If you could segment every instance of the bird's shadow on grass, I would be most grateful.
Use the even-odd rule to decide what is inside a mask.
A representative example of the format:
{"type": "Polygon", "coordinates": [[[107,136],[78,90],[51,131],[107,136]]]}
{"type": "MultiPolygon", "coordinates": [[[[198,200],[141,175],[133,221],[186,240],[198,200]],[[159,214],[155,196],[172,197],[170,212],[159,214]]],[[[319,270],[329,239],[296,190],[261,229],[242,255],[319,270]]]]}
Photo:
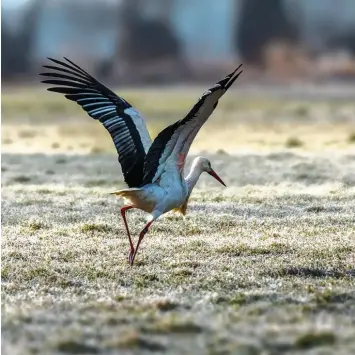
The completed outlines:
{"type": "Polygon", "coordinates": [[[315,213],[320,214],[320,213],[329,215],[330,214],[342,212],[342,207],[335,206],[323,207],[320,199],[312,198],[312,201],[307,203],[302,201],[297,205],[288,205],[286,200],[279,199],[275,205],[276,206],[268,205],[262,205],[254,203],[250,203],[246,206],[238,202],[227,202],[215,204],[196,204],[189,207],[192,212],[204,214],[215,215],[226,214],[237,218],[250,219],[270,218],[277,219],[283,219],[298,216],[306,217],[315,213]]]}
{"type": "Polygon", "coordinates": [[[226,296],[220,296],[213,301],[216,305],[244,307],[256,307],[260,313],[268,312],[271,308],[270,307],[300,306],[302,311],[306,313],[318,312],[326,309],[335,311],[340,308],[346,308],[355,302],[355,292],[338,292],[331,290],[315,290],[308,293],[307,300],[297,298],[290,296],[286,296],[277,292],[254,294],[246,294],[242,292],[226,296]]]}
{"type": "Polygon", "coordinates": [[[260,303],[265,303],[265,302],[273,304],[301,304],[302,302],[294,298],[290,297],[281,297],[278,293],[274,292],[258,294],[247,294],[240,292],[234,295],[226,296],[220,296],[215,300],[214,304],[220,304],[224,305],[226,304],[234,306],[246,306],[255,304],[260,303]]]}
{"type": "Polygon", "coordinates": [[[351,269],[343,271],[331,270],[322,269],[318,268],[300,267],[291,267],[287,268],[282,268],[282,269],[265,272],[264,274],[268,276],[278,277],[283,276],[293,276],[303,278],[325,278],[329,277],[337,279],[351,277],[355,278],[355,269],[351,269]]]}

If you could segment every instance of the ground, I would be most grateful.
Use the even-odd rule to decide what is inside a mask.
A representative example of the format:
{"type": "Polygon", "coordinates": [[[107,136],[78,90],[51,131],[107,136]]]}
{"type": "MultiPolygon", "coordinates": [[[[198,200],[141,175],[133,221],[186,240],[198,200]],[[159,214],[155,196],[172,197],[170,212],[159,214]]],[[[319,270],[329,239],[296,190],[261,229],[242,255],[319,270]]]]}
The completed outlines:
{"type": "MultiPolygon", "coordinates": [[[[119,213],[121,202],[109,193],[124,186],[113,147],[105,131],[74,104],[57,95],[22,89],[3,93],[2,166],[2,354],[123,354],[161,352],[172,354],[299,354],[351,354],[355,352],[355,107],[351,100],[260,97],[256,95],[243,96],[237,91],[229,92],[198,137],[187,163],[187,171],[194,154],[203,154],[211,160],[212,166],[229,187],[225,188],[208,175],[202,177],[192,195],[186,219],[172,212],[157,221],[144,240],[133,267],[128,266],[129,245],[119,213]]],[[[201,92],[192,89],[188,92],[157,90],[129,91],[124,95],[145,113],[152,134],[183,115],[201,92]]],[[[146,215],[138,211],[130,211],[126,214],[135,237],[144,225],[146,215]]]]}

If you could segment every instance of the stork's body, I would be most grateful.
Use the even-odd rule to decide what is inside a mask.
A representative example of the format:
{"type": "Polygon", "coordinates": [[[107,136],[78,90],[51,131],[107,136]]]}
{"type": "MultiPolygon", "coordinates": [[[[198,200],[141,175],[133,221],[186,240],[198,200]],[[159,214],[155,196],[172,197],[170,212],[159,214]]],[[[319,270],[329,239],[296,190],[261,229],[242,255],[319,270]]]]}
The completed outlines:
{"type": "Polygon", "coordinates": [[[177,209],[185,203],[188,195],[187,190],[187,184],[183,181],[180,182],[168,187],[163,187],[158,184],[150,184],[140,188],[134,188],[121,190],[113,193],[124,198],[126,206],[127,204],[151,214],[153,216],[161,215],[173,209],[177,209]]]}
{"type": "Polygon", "coordinates": [[[211,170],[209,160],[198,156],[193,162],[190,173],[185,179],[182,174],[178,169],[172,169],[165,177],[165,179],[156,183],[146,185],[141,188],[124,189],[113,193],[124,198],[126,205],[143,210],[148,213],[152,214],[152,217],[163,214],[173,209],[179,210],[183,214],[185,214],[185,207],[188,201],[189,196],[200,176],[202,172],[211,170]]]}
{"type": "Polygon", "coordinates": [[[70,100],[77,102],[91,117],[100,121],[110,134],[116,147],[125,180],[129,188],[112,193],[124,198],[125,206],[121,208],[121,213],[129,239],[130,245],[129,261],[132,266],[141,241],[153,222],[163,214],[171,210],[178,210],[185,215],[189,196],[202,172],[206,172],[225,185],[212,168],[210,162],[205,158],[199,157],[194,160],[189,174],[185,179],[183,173],[186,156],[196,135],[218,104],[218,100],[228,89],[239,76],[242,71],[237,72],[240,66],[234,71],[205,92],[184,119],[178,121],[161,131],[153,142],[150,137],[141,114],[122,98],[118,96],[74,63],[65,58],[66,62],[49,59],[60,66],[43,66],[56,71],[41,74],[52,79],[43,81],[44,83],[60,85],[47,90],[63,93],[70,100]],[[126,219],[126,211],[133,208],[138,208],[150,214],[151,218],[141,232],[136,247],[134,247],[126,219]]]}

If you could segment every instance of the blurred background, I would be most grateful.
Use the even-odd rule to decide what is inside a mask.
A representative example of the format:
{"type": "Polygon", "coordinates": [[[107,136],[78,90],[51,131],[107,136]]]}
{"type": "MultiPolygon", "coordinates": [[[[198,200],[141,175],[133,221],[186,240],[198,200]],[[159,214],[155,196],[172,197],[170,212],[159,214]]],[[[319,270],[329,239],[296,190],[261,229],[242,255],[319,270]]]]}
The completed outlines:
{"type": "Polygon", "coordinates": [[[242,62],[248,66],[248,80],[270,80],[274,81],[303,79],[312,80],[355,80],[355,2],[351,0],[338,0],[335,7],[333,0],[151,0],[50,0],[2,0],[2,78],[5,85],[12,82],[36,80],[39,66],[47,56],[56,57],[68,56],[102,79],[122,84],[153,84],[207,81],[234,67],[236,63],[242,62]]]}
{"type": "Polygon", "coordinates": [[[354,126],[355,68],[355,0],[330,0],[99,0],[2,0],[2,152],[88,153],[116,152],[107,132],[77,106],[60,95],[47,92],[38,75],[43,64],[48,64],[47,56],[57,58],[68,57],[118,93],[139,109],[147,119],[150,132],[154,136],[167,125],[184,117],[203,91],[230,72],[240,63],[244,63],[244,73],[220,103],[213,117],[199,134],[192,148],[195,152],[203,150],[234,152],[245,150],[265,151],[284,149],[348,149],[355,140],[354,126]]]}

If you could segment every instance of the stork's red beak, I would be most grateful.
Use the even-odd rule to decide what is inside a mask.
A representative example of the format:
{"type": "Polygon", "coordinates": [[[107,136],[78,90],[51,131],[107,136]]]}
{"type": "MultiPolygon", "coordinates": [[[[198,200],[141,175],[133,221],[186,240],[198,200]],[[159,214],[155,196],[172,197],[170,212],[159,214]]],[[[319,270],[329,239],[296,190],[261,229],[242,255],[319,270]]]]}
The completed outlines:
{"type": "Polygon", "coordinates": [[[208,174],[212,176],[223,185],[226,187],[225,183],[222,180],[212,168],[208,173],[208,174]]]}

